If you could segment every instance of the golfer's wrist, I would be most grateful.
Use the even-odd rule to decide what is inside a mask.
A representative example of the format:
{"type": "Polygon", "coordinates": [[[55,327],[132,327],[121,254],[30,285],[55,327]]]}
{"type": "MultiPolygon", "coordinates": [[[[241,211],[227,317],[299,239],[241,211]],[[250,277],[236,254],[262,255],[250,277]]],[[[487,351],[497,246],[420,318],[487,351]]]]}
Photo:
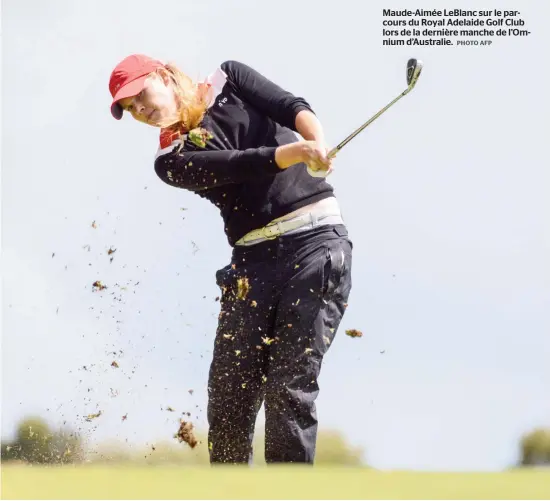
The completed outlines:
{"type": "Polygon", "coordinates": [[[280,169],[285,169],[291,166],[305,161],[306,155],[305,153],[307,148],[306,142],[300,141],[297,142],[280,146],[275,151],[275,161],[280,169]]]}

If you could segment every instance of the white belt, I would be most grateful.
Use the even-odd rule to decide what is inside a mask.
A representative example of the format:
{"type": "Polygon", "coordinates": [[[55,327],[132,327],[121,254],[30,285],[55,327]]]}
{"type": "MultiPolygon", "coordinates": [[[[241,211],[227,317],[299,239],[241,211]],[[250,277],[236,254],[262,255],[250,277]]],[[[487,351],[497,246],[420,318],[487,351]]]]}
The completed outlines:
{"type": "Polygon", "coordinates": [[[321,207],[317,212],[314,204],[311,210],[295,217],[285,220],[276,220],[261,228],[255,229],[248,233],[235,243],[241,245],[245,246],[252,245],[268,240],[272,240],[283,234],[291,234],[312,229],[318,226],[330,224],[344,224],[343,219],[338,209],[336,202],[331,200],[332,209],[329,213],[321,207]]]}

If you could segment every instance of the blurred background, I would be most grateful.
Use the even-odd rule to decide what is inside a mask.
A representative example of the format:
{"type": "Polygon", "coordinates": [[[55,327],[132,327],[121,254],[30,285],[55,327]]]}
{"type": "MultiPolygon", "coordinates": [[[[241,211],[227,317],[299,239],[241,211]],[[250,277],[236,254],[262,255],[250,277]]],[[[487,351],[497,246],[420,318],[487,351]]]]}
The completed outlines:
{"type": "MultiPolygon", "coordinates": [[[[320,379],[318,463],[367,466],[379,469],[486,471],[550,464],[550,198],[550,174],[546,166],[548,65],[541,64],[541,52],[547,41],[548,4],[523,0],[520,15],[530,36],[494,38],[489,47],[382,47],[382,2],[281,1],[260,7],[251,0],[189,2],[180,0],[96,2],[9,0],[2,3],[2,281],[2,460],[37,463],[126,462],[145,464],[207,464],[206,384],[219,306],[214,272],[229,262],[230,252],[216,208],[188,192],[164,185],[152,170],[159,132],[126,118],[119,123],[111,118],[108,79],[115,64],[133,52],[175,62],[194,79],[203,79],[228,58],[243,61],[289,91],[307,98],[323,124],[331,147],[405,89],[405,63],[410,56],[424,60],[425,69],[414,91],[384,114],[339,154],[331,181],[354,243],[353,290],[341,328],[325,359],[320,379]],[[192,449],[174,439],[181,418],[193,422],[200,444],[192,449]],[[347,338],[345,329],[360,329],[364,337],[347,338]]],[[[263,413],[258,418],[255,460],[262,462],[263,413]]],[[[489,3],[463,0],[452,8],[491,9],[489,3]]],[[[517,9],[519,2],[503,1],[498,9],[517,9]]],[[[392,10],[412,7],[402,0],[392,3],[392,10]]],[[[449,8],[435,0],[422,8],[449,8]]]]}

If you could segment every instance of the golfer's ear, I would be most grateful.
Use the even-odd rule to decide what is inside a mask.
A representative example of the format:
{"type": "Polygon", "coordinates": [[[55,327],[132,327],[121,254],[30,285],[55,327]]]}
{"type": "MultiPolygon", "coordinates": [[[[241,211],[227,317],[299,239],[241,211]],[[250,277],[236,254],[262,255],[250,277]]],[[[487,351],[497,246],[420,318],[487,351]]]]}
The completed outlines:
{"type": "Polygon", "coordinates": [[[156,72],[156,76],[161,78],[163,82],[166,86],[168,86],[172,80],[170,75],[167,70],[163,68],[159,68],[156,72]]]}

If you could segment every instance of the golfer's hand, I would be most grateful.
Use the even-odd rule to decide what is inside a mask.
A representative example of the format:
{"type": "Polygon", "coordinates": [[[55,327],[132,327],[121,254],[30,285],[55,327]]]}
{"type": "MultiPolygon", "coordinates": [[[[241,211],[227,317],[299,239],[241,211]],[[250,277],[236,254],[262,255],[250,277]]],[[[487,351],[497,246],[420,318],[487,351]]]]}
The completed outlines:
{"type": "Polygon", "coordinates": [[[329,150],[323,143],[312,141],[305,141],[302,153],[302,160],[312,172],[319,172],[328,175],[332,170],[332,160],[327,157],[329,150]]]}
{"type": "Polygon", "coordinates": [[[300,163],[306,163],[308,173],[314,177],[326,177],[332,170],[332,162],[327,156],[329,151],[323,141],[308,141],[299,141],[283,145],[276,148],[275,153],[275,162],[280,169],[286,169],[300,163]]]}

